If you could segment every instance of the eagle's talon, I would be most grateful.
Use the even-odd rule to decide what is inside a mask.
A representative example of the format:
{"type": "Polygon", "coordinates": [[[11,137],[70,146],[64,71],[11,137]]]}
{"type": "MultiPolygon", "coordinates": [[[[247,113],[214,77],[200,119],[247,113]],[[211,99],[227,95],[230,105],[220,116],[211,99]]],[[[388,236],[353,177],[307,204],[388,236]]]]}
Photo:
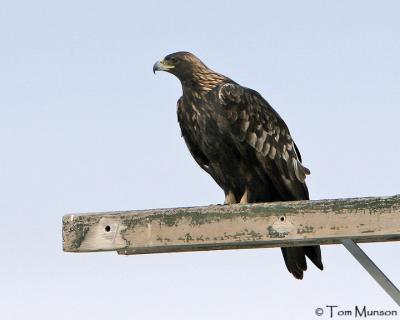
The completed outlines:
{"type": "Polygon", "coordinates": [[[237,201],[235,197],[235,196],[232,191],[229,191],[225,198],[224,205],[229,205],[238,203],[237,202],[237,201]]]}

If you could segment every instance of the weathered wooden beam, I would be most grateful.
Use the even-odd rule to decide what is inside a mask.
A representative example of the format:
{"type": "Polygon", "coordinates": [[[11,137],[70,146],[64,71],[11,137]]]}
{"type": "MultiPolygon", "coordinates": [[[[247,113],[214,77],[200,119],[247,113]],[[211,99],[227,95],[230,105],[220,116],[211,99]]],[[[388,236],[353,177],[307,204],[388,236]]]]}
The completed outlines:
{"type": "Polygon", "coordinates": [[[369,198],[263,203],[248,205],[221,205],[200,207],[111,212],[81,215],[72,214],[63,216],[63,250],[70,252],[116,251],[120,254],[134,254],[191,251],[295,246],[317,244],[339,244],[341,240],[350,238],[358,242],[372,242],[400,240],[400,195],[391,197],[369,198]]]}

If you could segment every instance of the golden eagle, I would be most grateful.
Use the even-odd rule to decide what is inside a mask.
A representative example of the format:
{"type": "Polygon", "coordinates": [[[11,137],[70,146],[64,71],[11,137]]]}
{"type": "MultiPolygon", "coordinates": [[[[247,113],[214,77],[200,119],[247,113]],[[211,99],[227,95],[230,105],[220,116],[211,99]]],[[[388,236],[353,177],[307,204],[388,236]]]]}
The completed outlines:
{"type": "MultiPolygon", "coordinates": [[[[299,200],[310,199],[305,180],[310,171],[302,165],[300,153],[290,134],[289,129],[279,115],[259,93],[251,89],[244,87],[227,77],[213,71],[194,55],[188,52],[175,52],[154,64],[153,71],[166,71],[176,76],[181,82],[183,93],[177,103],[177,113],[182,135],[193,157],[200,167],[212,176],[225,193],[225,204],[299,200]]],[[[297,279],[303,279],[303,271],[307,270],[306,255],[319,269],[323,269],[320,246],[305,246],[299,247],[281,248],[288,271],[297,279]]]]}

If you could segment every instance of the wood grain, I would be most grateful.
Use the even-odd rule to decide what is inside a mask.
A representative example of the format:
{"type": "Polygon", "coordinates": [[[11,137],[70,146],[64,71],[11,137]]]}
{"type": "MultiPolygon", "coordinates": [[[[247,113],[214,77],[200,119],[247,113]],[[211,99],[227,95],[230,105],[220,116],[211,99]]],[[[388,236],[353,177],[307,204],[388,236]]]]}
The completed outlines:
{"type": "Polygon", "coordinates": [[[121,254],[134,254],[191,251],[294,246],[316,244],[337,244],[343,239],[350,238],[358,242],[400,241],[400,195],[391,197],[359,198],[347,199],[262,203],[247,205],[217,205],[213,206],[97,213],[80,215],[72,214],[63,216],[63,250],[69,252],[117,251],[121,254]]]}

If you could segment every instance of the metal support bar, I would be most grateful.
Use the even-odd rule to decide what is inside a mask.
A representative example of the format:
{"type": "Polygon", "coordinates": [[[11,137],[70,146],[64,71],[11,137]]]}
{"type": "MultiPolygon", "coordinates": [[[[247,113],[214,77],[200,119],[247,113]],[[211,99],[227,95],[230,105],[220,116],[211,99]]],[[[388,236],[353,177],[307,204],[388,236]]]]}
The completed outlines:
{"type": "Polygon", "coordinates": [[[395,302],[400,306],[400,291],[369,257],[352,239],[346,239],[341,242],[345,247],[353,256],[364,268],[378,283],[395,302]]]}

